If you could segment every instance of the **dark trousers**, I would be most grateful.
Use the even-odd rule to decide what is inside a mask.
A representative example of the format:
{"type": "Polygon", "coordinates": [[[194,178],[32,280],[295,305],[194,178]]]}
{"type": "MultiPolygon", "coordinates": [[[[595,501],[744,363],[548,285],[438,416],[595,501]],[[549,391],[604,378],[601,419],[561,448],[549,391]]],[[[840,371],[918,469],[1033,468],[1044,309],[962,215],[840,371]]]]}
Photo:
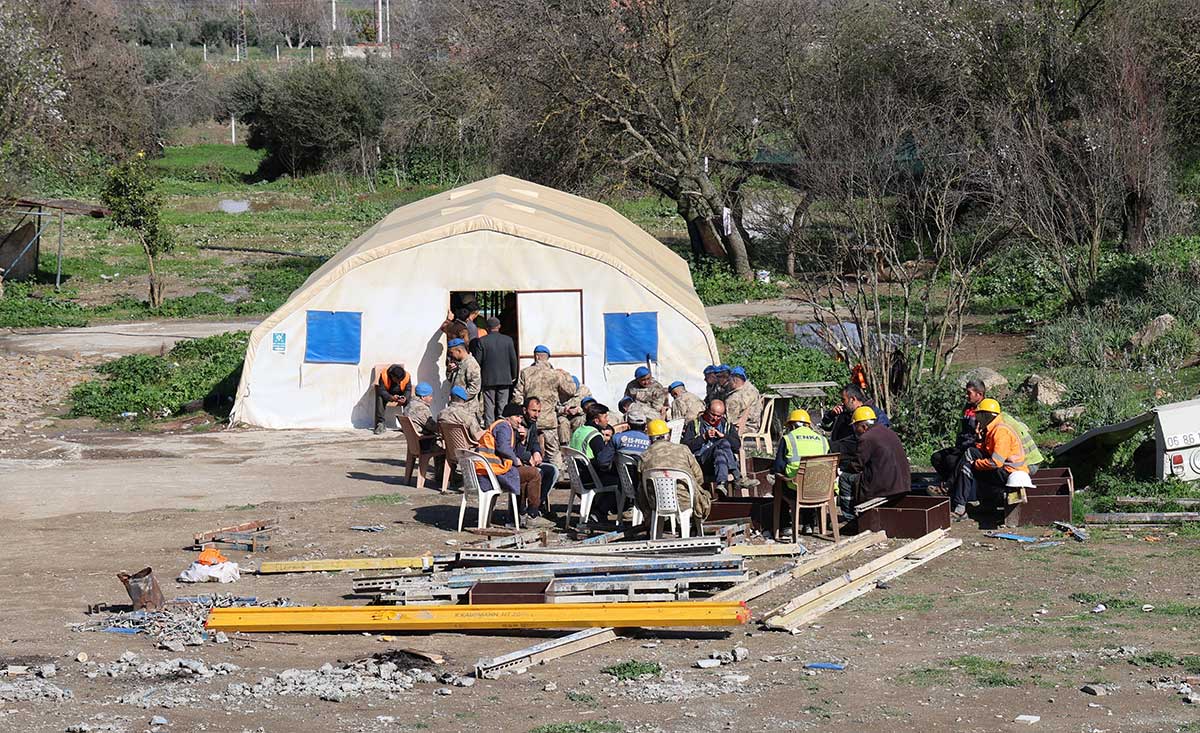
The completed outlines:
{"type": "Polygon", "coordinates": [[[697,461],[701,466],[706,479],[721,484],[726,483],[732,473],[735,480],[740,479],[740,470],[737,457],[727,440],[716,440],[711,442],[704,444],[696,455],[697,461]]]}
{"type": "Polygon", "coordinates": [[[974,468],[973,462],[985,456],[977,447],[971,447],[964,453],[958,484],[963,487],[962,492],[965,501],[976,501],[987,502],[994,507],[1004,508],[1005,503],[1004,498],[1008,475],[1004,469],[979,470],[974,468]]]}
{"type": "Polygon", "coordinates": [[[544,462],[537,467],[541,477],[541,502],[540,507],[549,508],[549,498],[551,490],[557,482],[559,477],[559,468],[550,462],[544,462]]]}
{"type": "Polygon", "coordinates": [[[977,448],[973,447],[963,451],[956,447],[950,447],[935,452],[931,457],[931,464],[940,477],[949,486],[952,509],[977,501],[976,479],[970,462],[982,456],[977,448]]]}
{"type": "Polygon", "coordinates": [[[511,402],[512,392],[511,385],[495,387],[482,387],[483,409],[483,425],[486,426],[501,418],[501,413],[504,407],[511,402]]]}
{"type": "Polygon", "coordinates": [[[384,422],[385,411],[389,402],[395,400],[396,396],[381,394],[378,389],[375,394],[375,426],[384,422]]]}

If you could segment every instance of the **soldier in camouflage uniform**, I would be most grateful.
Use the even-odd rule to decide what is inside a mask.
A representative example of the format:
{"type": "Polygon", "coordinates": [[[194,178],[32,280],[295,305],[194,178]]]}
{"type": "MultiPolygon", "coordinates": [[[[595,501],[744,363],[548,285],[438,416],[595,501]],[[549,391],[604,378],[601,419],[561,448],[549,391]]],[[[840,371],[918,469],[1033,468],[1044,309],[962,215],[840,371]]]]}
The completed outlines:
{"type": "MultiPolygon", "coordinates": [[[[642,477],[648,476],[650,471],[657,469],[674,469],[690,473],[695,491],[691,505],[695,516],[704,521],[709,515],[712,501],[711,494],[705,489],[703,472],[693,453],[687,446],[669,441],[669,429],[663,420],[653,420],[646,429],[652,444],[642,453],[639,471],[642,477]]],[[[657,504],[652,488],[647,488],[644,481],[639,484],[636,499],[638,507],[648,519],[657,504]]],[[[688,506],[688,493],[685,484],[677,483],[676,487],[678,500],[681,507],[688,506]]]]}
{"type": "Polygon", "coordinates": [[[670,413],[670,419],[674,420],[681,419],[686,421],[695,419],[705,409],[703,400],[687,391],[685,384],[681,381],[677,381],[668,386],[668,390],[672,398],[670,413]]]}
{"type": "Polygon", "coordinates": [[[482,387],[481,367],[474,357],[470,355],[466,343],[461,339],[454,338],[448,342],[449,357],[457,363],[456,367],[448,371],[447,380],[449,387],[462,386],[468,395],[467,403],[476,414],[476,421],[482,423],[483,416],[482,387]]]}
{"type": "Polygon", "coordinates": [[[411,421],[420,439],[422,452],[427,452],[439,442],[440,438],[436,420],[432,414],[431,406],[433,391],[432,386],[425,382],[420,382],[415,389],[416,398],[407,406],[406,415],[411,421]]]}
{"type": "Polygon", "coordinates": [[[731,390],[730,377],[731,371],[729,366],[722,364],[714,367],[713,375],[715,380],[706,396],[706,404],[710,403],[714,400],[718,400],[725,401],[731,390]]]}
{"type": "Polygon", "coordinates": [[[543,460],[560,466],[558,416],[560,403],[575,393],[576,388],[569,374],[563,370],[554,368],[549,364],[550,352],[547,346],[539,345],[534,350],[534,363],[520,372],[513,394],[513,401],[521,405],[528,397],[537,397],[541,402],[542,408],[537,424],[542,438],[544,453],[543,460]]]}
{"type": "Polygon", "coordinates": [[[477,442],[484,432],[478,421],[474,408],[469,404],[466,390],[461,386],[454,386],[450,392],[450,403],[439,413],[438,422],[465,426],[468,437],[473,442],[477,442]]]}
{"type": "Polygon", "coordinates": [[[738,432],[743,435],[747,432],[758,432],[761,420],[761,396],[759,391],[753,384],[748,381],[745,370],[741,367],[736,367],[730,371],[731,381],[731,390],[725,399],[726,407],[726,418],[738,427],[738,432]]]}
{"type": "Polygon", "coordinates": [[[581,403],[585,398],[593,396],[590,389],[579,381],[578,377],[572,376],[572,381],[575,386],[575,393],[560,406],[558,412],[558,427],[560,444],[568,444],[574,430],[583,425],[586,419],[581,403]]]}
{"type": "Polygon", "coordinates": [[[653,377],[647,367],[637,367],[634,379],[627,384],[624,394],[632,399],[649,407],[657,417],[665,417],[667,410],[668,397],[666,389],[657,381],[653,377]]]}

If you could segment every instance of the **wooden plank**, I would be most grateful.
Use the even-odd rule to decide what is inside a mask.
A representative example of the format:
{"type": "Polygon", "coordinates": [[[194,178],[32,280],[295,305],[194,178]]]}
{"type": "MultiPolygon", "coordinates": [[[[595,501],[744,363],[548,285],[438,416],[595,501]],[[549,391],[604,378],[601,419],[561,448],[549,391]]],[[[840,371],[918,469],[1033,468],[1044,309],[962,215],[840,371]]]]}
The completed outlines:
{"type": "Polygon", "coordinates": [[[1114,513],[1086,514],[1085,521],[1089,524],[1136,524],[1193,522],[1200,521],[1200,512],[1182,512],[1160,513],[1149,512],[1139,513],[1114,513]]]}
{"type": "Polygon", "coordinates": [[[727,553],[750,557],[779,556],[790,556],[800,554],[805,554],[809,551],[805,546],[797,543],[777,543],[773,544],[754,545],[748,544],[734,545],[727,548],[727,553]]]}
{"type": "Polygon", "coordinates": [[[265,520],[256,520],[246,522],[236,525],[194,534],[194,545],[198,545],[210,541],[215,537],[221,534],[243,532],[253,532],[273,528],[278,522],[277,517],[265,520]]]}
{"type": "Polygon", "coordinates": [[[528,667],[592,648],[609,642],[617,638],[616,630],[612,628],[595,628],[582,631],[553,640],[537,644],[499,657],[480,659],[475,668],[475,677],[494,679],[504,672],[528,667]]]}
{"type": "Polygon", "coordinates": [[[811,623],[822,615],[871,591],[880,583],[900,576],[960,546],[962,541],[954,538],[942,537],[913,551],[907,556],[899,557],[869,572],[859,572],[834,579],[803,595],[804,602],[786,604],[784,613],[770,615],[763,623],[769,628],[778,628],[796,633],[797,629],[811,623]]]}
{"type": "Polygon", "coordinates": [[[757,598],[805,575],[838,562],[867,548],[882,543],[887,537],[881,532],[865,532],[802,558],[794,564],[777,569],[734,587],[715,594],[712,600],[737,600],[748,602],[757,598]]]}
{"type": "Polygon", "coordinates": [[[545,548],[548,541],[548,534],[546,530],[533,530],[496,538],[471,542],[467,546],[473,549],[504,549],[508,548],[523,549],[535,544],[545,548]]]}
{"type": "Polygon", "coordinates": [[[1115,504],[1124,506],[1133,505],[1156,504],[1175,504],[1179,506],[1188,507],[1200,506],[1200,498],[1146,497],[1127,496],[1115,498],[1115,504]]]}

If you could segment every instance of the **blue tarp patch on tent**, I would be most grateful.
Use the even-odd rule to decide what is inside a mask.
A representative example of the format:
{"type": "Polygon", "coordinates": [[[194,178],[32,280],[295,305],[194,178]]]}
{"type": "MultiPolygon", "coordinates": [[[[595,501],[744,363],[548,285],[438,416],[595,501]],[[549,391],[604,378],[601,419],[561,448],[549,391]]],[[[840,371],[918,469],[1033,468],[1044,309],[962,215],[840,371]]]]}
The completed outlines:
{"type": "Polygon", "coordinates": [[[305,361],[311,363],[327,363],[358,364],[360,360],[361,344],[361,312],[310,311],[306,311],[305,361]]]}
{"type": "Polygon", "coordinates": [[[604,313],[605,339],[605,362],[614,364],[631,363],[644,363],[648,358],[652,361],[658,361],[658,349],[657,312],[642,312],[638,313],[604,313]]]}

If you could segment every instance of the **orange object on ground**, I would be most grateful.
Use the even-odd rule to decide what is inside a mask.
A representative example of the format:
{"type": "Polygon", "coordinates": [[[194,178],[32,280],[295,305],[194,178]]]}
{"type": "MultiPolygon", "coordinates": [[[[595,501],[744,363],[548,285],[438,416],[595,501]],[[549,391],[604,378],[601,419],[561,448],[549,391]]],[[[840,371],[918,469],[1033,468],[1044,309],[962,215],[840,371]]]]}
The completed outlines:
{"type": "Polygon", "coordinates": [[[228,558],[224,556],[215,548],[205,548],[199,555],[196,562],[202,565],[214,565],[223,563],[228,561],[228,558]]]}

